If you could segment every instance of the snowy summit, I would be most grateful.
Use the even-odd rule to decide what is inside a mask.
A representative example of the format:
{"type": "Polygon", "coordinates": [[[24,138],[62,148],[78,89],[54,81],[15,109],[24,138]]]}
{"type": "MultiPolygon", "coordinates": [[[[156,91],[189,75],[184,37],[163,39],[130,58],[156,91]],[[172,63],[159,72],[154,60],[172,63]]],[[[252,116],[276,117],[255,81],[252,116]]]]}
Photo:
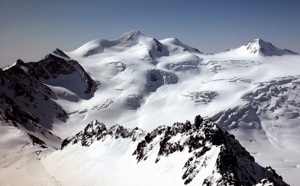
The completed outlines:
{"type": "Polygon", "coordinates": [[[242,46],[241,47],[236,49],[230,50],[227,52],[232,52],[234,51],[238,53],[242,53],[250,55],[267,56],[274,56],[291,55],[299,54],[297,53],[287,49],[282,49],[278,48],[271,43],[265,41],[261,39],[256,39],[251,42],[242,46]]]}

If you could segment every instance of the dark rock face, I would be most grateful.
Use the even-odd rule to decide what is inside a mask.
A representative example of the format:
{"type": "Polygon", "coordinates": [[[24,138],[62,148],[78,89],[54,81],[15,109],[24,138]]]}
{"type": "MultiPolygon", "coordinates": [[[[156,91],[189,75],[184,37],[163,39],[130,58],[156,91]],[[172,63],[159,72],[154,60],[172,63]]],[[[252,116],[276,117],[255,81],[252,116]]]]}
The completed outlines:
{"type": "Polygon", "coordinates": [[[51,90],[44,82],[46,80],[58,78],[60,76],[65,75],[65,76],[76,73],[82,80],[86,86],[82,94],[92,94],[97,85],[78,63],[77,61],[72,60],[64,53],[57,48],[53,53],[49,54],[43,59],[38,62],[25,63],[19,59],[14,65],[7,69],[0,72],[0,82],[1,86],[0,93],[0,99],[1,107],[0,113],[6,118],[21,123],[27,128],[35,128],[33,127],[28,127],[34,123],[39,124],[48,129],[52,129],[52,118],[56,118],[64,122],[68,117],[66,113],[61,106],[51,99],[50,98],[56,99],[56,95],[51,90]]]}
{"type": "Polygon", "coordinates": [[[48,129],[52,129],[52,123],[53,117],[64,122],[68,117],[66,113],[61,106],[51,99],[54,95],[50,88],[39,81],[35,72],[26,65],[22,60],[18,60],[15,65],[6,70],[0,71],[0,82],[1,86],[0,93],[0,119],[4,122],[8,123],[24,131],[32,139],[32,143],[45,147],[45,143],[44,140],[51,138],[60,141],[60,138],[52,134],[48,129]]]}
{"type": "Polygon", "coordinates": [[[64,52],[57,48],[58,49],[55,49],[52,53],[65,58],[71,58],[69,56],[64,53],[64,52]]]}
{"type": "MultiPolygon", "coordinates": [[[[36,132],[37,136],[42,136],[46,139],[55,136],[48,130],[52,128],[52,124],[55,119],[65,122],[68,116],[62,107],[54,101],[57,97],[45,83],[45,81],[58,78],[62,76],[73,78],[76,77],[82,81],[85,86],[82,92],[77,96],[81,97],[86,94],[92,96],[98,84],[92,80],[92,79],[77,62],[71,59],[64,53],[58,49],[49,54],[43,59],[37,62],[24,63],[22,60],[18,59],[16,63],[7,69],[0,71],[0,83],[1,87],[0,92],[0,113],[2,120],[22,129],[27,133],[30,134],[34,144],[39,141],[32,137],[36,132]]],[[[43,141],[43,138],[38,140],[43,141]]],[[[39,142],[42,146],[44,144],[39,142]]]]}
{"type": "Polygon", "coordinates": [[[197,127],[195,128],[199,128],[202,122],[203,122],[203,118],[199,115],[198,114],[195,118],[194,125],[197,127]]]}
{"type": "Polygon", "coordinates": [[[84,146],[88,147],[95,141],[103,140],[109,137],[114,138],[112,139],[125,138],[131,138],[132,141],[135,141],[145,134],[144,133],[143,131],[137,128],[131,130],[123,127],[124,126],[116,125],[113,126],[109,129],[107,129],[105,125],[95,120],[87,125],[84,129],[84,130],[78,133],[74,136],[67,138],[62,142],[61,149],[65,148],[67,145],[72,144],[81,143],[82,146],[84,146]]]}
{"type": "Polygon", "coordinates": [[[65,111],[55,102],[51,99],[54,95],[50,88],[40,82],[36,75],[34,71],[30,68],[22,61],[18,60],[16,64],[8,69],[0,72],[0,82],[1,86],[0,93],[0,112],[6,120],[11,120],[21,124],[30,131],[34,130],[33,125],[39,124],[46,128],[50,129],[52,127],[51,122],[53,117],[63,121],[68,117],[65,111]]]}
{"type": "Polygon", "coordinates": [[[45,144],[46,146],[45,142],[34,136],[30,134],[28,134],[28,135],[32,141],[33,144],[36,144],[41,146],[45,148],[46,147],[45,144]]]}
{"type": "Polygon", "coordinates": [[[70,57],[65,54],[65,53],[58,49],[47,55],[41,60],[37,62],[31,62],[26,64],[34,73],[39,79],[43,81],[44,80],[55,79],[63,75],[68,75],[76,73],[85,84],[85,89],[83,93],[86,94],[93,93],[97,87],[98,83],[94,82],[93,80],[85,71],[77,61],[70,59],[70,57]]]}
{"type": "Polygon", "coordinates": [[[60,75],[65,74],[65,75],[70,74],[76,71],[76,68],[72,65],[76,64],[75,61],[66,61],[66,59],[65,58],[61,58],[53,54],[48,54],[46,57],[37,63],[34,62],[28,63],[28,66],[33,69],[40,78],[48,79],[52,78],[56,78],[60,75]]]}
{"type": "Polygon", "coordinates": [[[154,43],[155,41],[156,49],[157,51],[162,52],[163,48],[163,46],[157,39],[153,39],[154,43]]]}
{"type": "Polygon", "coordinates": [[[112,140],[129,138],[133,141],[136,141],[137,145],[132,155],[136,158],[137,162],[148,161],[149,156],[156,156],[155,163],[159,163],[162,158],[166,158],[173,153],[186,153],[190,154],[182,169],[183,171],[182,179],[184,184],[190,184],[198,174],[203,174],[203,171],[212,171],[204,173],[208,175],[203,181],[202,185],[253,185],[261,183],[263,185],[273,184],[274,185],[287,185],[275,171],[271,167],[264,168],[257,164],[252,156],[240,144],[234,137],[234,136],[222,131],[217,125],[209,120],[203,120],[200,116],[196,116],[196,121],[194,126],[188,121],[185,123],[176,123],[172,126],[161,126],[146,134],[141,130],[136,128],[132,130],[116,125],[107,130],[104,124],[95,121],[87,125],[85,129],[74,136],[64,140],[62,144],[62,149],[71,144],[79,143],[83,146],[90,146],[94,141],[98,141],[106,139],[112,140]],[[153,149],[158,149],[157,154],[153,154],[153,149]],[[213,166],[213,169],[206,169],[207,166],[213,166]],[[201,121],[199,126],[199,121],[201,121]]]}

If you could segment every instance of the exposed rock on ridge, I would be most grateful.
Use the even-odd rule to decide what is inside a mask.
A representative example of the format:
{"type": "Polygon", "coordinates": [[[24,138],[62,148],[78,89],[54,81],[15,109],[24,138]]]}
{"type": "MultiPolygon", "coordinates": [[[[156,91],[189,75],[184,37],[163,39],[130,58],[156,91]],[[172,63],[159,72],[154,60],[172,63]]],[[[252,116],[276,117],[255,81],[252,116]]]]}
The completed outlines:
{"type": "MultiPolygon", "coordinates": [[[[49,81],[45,81],[45,80],[54,79],[58,78],[59,76],[68,75],[75,73],[76,73],[84,83],[85,84],[85,88],[83,93],[86,94],[93,93],[95,90],[98,84],[89,76],[78,62],[72,59],[59,49],[57,49],[51,53],[47,55],[41,60],[37,62],[31,62],[26,64],[27,66],[33,70],[39,79],[43,82],[49,83],[49,81]]],[[[55,85],[55,82],[50,84],[55,85]]],[[[70,90],[70,87],[66,87],[69,88],[70,90]]],[[[61,83],[60,86],[62,86],[61,83]]]]}
{"type": "Polygon", "coordinates": [[[62,144],[62,150],[69,145],[79,143],[83,146],[89,146],[94,142],[109,138],[112,140],[119,138],[131,138],[133,142],[137,140],[137,146],[133,153],[138,163],[142,161],[148,161],[148,156],[156,156],[154,163],[158,163],[162,158],[166,158],[173,153],[179,153],[186,151],[190,154],[190,158],[186,162],[182,169],[183,171],[182,179],[184,184],[188,184],[194,180],[197,175],[205,173],[209,175],[199,184],[206,185],[266,185],[270,184],[279,185],[287,185],[275,171],[270,167],[264,168],[257,164],[252,156],[240,144],[234,137],[234,136],[222,131],[217,125],[209,120],[203,120],[199,115],[195,119],[195,126],[188,121],[185,123],[175,123],[172,127],[166,126],[160,126],[151,132],[146,134],[141,130],[136,128],[132,130],[126,129],[122,126],[116,125],[107,130],[104,124],[94,121],[88,125],[84,130],[71,137],[64,140],[62,144]],[[158,154],[154,153],[154,149],[158,149],[158,154]],[[207,166],[214,167],[213,169],[206,169],[207,166]]]}
{"type": "Polygon", "coordinates": [[[123,126],[117,125],[112,126],[110,129],[107,129],[105,125],[95,120],[87,125],[84,129],[84,130],[78,133],[74,136],[64,139],[62,143],[61,148],[62,149],[68,145],[70,144],[74,144],[79,143],[83,146],[90,146],[93,142],[101,140],[103,141],[106,138],[111,137],[112,139],[123,138],[131,138],[133,142],[134,141],[141,138],[144,134],[144,132],[140,129],[136,128],[131,130],[131,129],[124,128],[123,126]]]}
{"type": "MultiPolygon", "coordinates": [[[[61,76],[65,79],[70,79],[70,81],[79,79],[83,82],[79,85],[85,85],[82,90],[82,92],[75,92],[78,97],[91,97],[98,85],[84,70],[79,64],[79,63],[69,58],[65,53],[58,49],[52,52],[54,53],[49,54],[43,59],[37,62],[26,63],[19,59],[15,64],[10,67],[0,71],[0,83],[1,87],[0,92],[0,113],[2,120],[15,126],[23,130],[30,135],[42,141],[46,142],[50,139],[56,138],[53,141],[61,141],[58,137],[53,135],[48,129],[52,129],[52,125],[56,119],[57,120],[64,122],[68,119],[68,116],[64,109],[56,102],[57,96],[49,87],[46,83],[50,83],[54,87],[56,82],[61,83],[61,76]],[[58,82],[54,80],[58,78],[58,82]]],[[[57,86],[63,87],[63,83],[57,86]]],[[[67,88],[72,87],[65,84],[67,88]]]]}

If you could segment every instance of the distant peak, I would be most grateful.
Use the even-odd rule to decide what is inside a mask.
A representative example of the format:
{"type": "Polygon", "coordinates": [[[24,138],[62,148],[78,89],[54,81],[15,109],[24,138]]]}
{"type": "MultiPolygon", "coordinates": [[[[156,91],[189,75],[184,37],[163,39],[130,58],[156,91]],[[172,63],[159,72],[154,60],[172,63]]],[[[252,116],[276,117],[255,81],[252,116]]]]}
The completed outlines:
{"type": "Polygon", "coordinates": [[[126,33],[122,35],[122,38],[129,40],[130,40],[139,36],[143,36],[144,35],[140,33],[142,32],[136,30],[132,30],[132,31],[126,33]]]}
{"type": "Polygon", "coordinates": [[[70,57],[63,52],[63,51],[58,48],[56,48],[52,53],[57,55],[61,57],[70,58],[70,57]]]}
{"type": "Polygon", "coordinates": [[[243,45],[247,48],[245,49],[251,53],[249,54],[259,54],[265,56],[281,56],[287,54],[298,54],[294,52],[287,49],[282,49],[278,48],[271,43],[258,38],[259,39],[254,39],[253,41],[248,43],[245,45],[243,45]]]}
{"type": "Polygon", "coordinates": [[[262,39],[258,38],[253,40],[254,42],[258,42],[263,41],[262,39]]]}
{"type": "Polygon", "coordinates": [[[133,30],[127,33],[132,34],[142,35],[140,31],[137,30],[133,30]]]}
{"type": "Polygon", "coordinates": [[[58,48],[56,48],[52,53],[56,54],[61,53],[63,53],[63,51],[58,48]]]}
{"type": "Polygon", "coordinates": [[[275,47],[276,48],[272,43],[264,41],[265,40],[261,39],[257,38],[259,39],[255,39],[251,42],[247,44],[247,46],[254,45],[258,45],[257,47],[261,48],[265,48],[266,47],[271,49],[272,51],[275,47]]]}
{"type": "Polygon", "coordinates": [[[251,42],[246,45],[252,44],[256,44],[255,43],[260,45],[271,44],[271,43],[265,41],[262,39],[259,38],[255,39],[251,42]]]}
{"type": "Polygon", "coordinates": [[[175,41],[179,42],[181,41],[177,38],[170,38],[173,39],[175,41]]]}

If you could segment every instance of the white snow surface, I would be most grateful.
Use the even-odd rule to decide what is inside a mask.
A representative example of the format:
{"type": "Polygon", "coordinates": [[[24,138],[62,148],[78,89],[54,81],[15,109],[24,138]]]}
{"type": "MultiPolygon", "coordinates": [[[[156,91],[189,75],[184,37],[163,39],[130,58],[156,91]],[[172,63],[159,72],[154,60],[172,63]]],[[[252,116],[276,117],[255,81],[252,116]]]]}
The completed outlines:
{"type": "Polygon", "coordinates": [[[40,161],[39,155],[44,153],[49,154],[50,151],[42,148],[38,146],[33,146],[28,136],[24,132],[17,128],[5,124],[0,121],[0,181],[0,185],[57,185],[57,182],[53,176],[49,174],[46,170],[44,166],[40,161]]]}
{"type": "MultiPolygon", "coordinates": [[[[58,122],[53,124],[52,132],[63,139],[75,134],[84,128],[86,124],[94,120],[100,121],[109,127],[117,123],[130,128],[138,127],[144,130],[149,131],[161,125],[171,125],[176,122],[193,121],[194,117],[199,114],[203,117],[208,118],[225,110],[236,107],[242,107],[250,102],[242,98],[245,94],[255,90],[260,83],[268,82],[277,78],[294,77],[300,82],[300,56],[292,54],[276,47],[270,49],[268,43],[258,39],[250,44],[218,54],[210,55],[204,54],[182,43],[177,39],[170,38],[159,41],[143,35],[137,31],[132,31],[115,40],[98,39],[88,43],[71,52],[65,53],[73,59],[77,60],[93,79],[100,82],[101,86],[90,99],[81,99],[75,95],[76,91],[71,92],[61,87],[49,86],[53,91],[61,93],[60,99],[56,100],[69,115],[69,119],[64,123],[58,122]],[[266,48],[264,54],[258,49],[262,46],[266,48]]],[[[106,141],[94,144],[89,147],[84,147],[77,145],[69,146],[63,151],[54,151],[50,153],[46,149],[39,155],[32,155],[36,147],[29,147],[33,150],[25,150],[18,145],[14,145],[9,148],[5,142],[10,140],[9,144],[15,144],[10,138],[19,139],[20,132],[12,127],[5,126],[1,128],[1,162],[7,162],[5,158],[9,158],[12,163],[8,165],[1,163],[0,176],[0,185],[18,185],[24,181],[25,185],[75,185],[183,185],[181,177],[182,173],[182,164],[186,158],[186,152],[174,154],[156,164],[144,162],[137,164],[135,159],[131,154],[135,146],[125,140],[106,141]],[[35,182],[29,173],[42,182],[35,182]],[[11,181],[16,174],[18,179],[11,181]],[[30,171],[24,173],[23,169],[30,171]],[[36,159],[42,157],[41,161],[36,159]]],[[[296,88],[286,93],[288,99],[280,103],[276,111],[281,117],[277,118],[276,114],[269,110],[262,111],[269,117],[259,116],[262,124],[262,129],[240,127],[228,129],[262,166],[272,166],[285,182],[292,185],[297,185],[300,181],[300,152],[298,143],[300,139],[300,124],[299,115],[300,101],[299,84],[295,83],[296,88]],[[274,138],[270,132],[273,125],[279,125],[280,138],[274,138]],[[286,106],[293,110],[289,113],[296,113],[292,118],[284,115],[286,106]]],[[[290,85],[282,83],[287,89],[291,89],[290,85]]],[[[28,144],[22,142],[16,144],[28,144]]]]}

